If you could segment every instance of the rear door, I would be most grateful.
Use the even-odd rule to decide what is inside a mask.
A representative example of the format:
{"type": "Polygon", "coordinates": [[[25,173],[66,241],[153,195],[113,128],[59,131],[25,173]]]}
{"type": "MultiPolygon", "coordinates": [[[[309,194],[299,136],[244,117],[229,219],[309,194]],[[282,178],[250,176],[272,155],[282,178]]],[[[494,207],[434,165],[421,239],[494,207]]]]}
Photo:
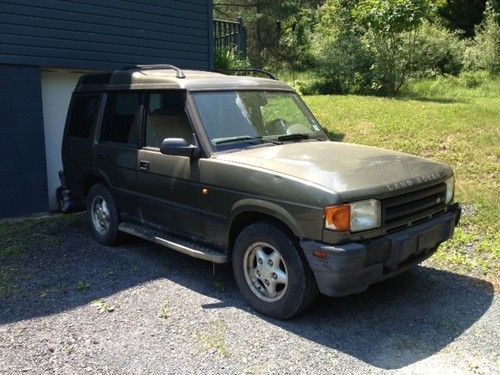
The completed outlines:
{"type": "Polygon", "coordinates": [[[95,157],[98,174],[108,183],[111,188],[120,210],[123,219],[129,217],[135,218],[138,216],[137,197],[137,164],[139,127],[142,114],[143,93],[128,91],[126,92],[108,92],[100,134],[99,141],[95,149],[95,157]]]}
{"type": "Polygon", "coordinates": [[[145,98],[145,117],[143,135],[143,147],[139,149],[137,162],[138,176],[138,188],[141,194],[140,203],[142,217],[147,222],[159,226],[168,231],[192,237],[200,237],[202,233],[200,206],[200,201],[202,190],[199,183],[198,160],[183,156],[167,155],[160,153],[160,145],[165,138],[183,138],[190,144],[194,143],[193,130],[185,110],[185,92],[178,90],[163,90],[148,93],[145,98]]]}
{"type": "Polygon", "coordinates": [[[62,147],[62,158],[65,177],[70,189],[79,196],[83,196],[84,192],[85,178],[93,174],[94,162],[93,135],[99,112],[102,94],[94,93],[88,93],[86,94],[75,94],[72,99],[68,113],[68,117],[62,147]]]}

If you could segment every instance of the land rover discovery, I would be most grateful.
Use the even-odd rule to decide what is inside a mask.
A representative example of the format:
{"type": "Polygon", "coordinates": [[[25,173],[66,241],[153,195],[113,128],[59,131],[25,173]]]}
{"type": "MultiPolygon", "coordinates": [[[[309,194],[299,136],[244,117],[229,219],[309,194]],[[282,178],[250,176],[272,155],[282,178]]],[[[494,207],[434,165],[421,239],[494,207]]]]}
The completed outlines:
{"type": "Polygon", "coordinates": [[[170,65],[133,67],[113,72],[85,75],[79,80],[72,97],[63,138],[60,201],[64,212],[87,209],[90,226],[97,241],[106,245],[116,244],[126,234],[138,236],[188,255],[216,263],[231,263],[237,285],[248,302],[256,310],[274,318],[289,318],[306,309],[320,292],[328,296],[342,296],[365,291],[369,285],[401,273],[432,255],[440,244],[451,237],[460,217],[460,206],[453,202],[454,188],[453,172],[448,166],[418,157],[371,147],[331,141],[316,119],[293,89],[278,80],[199,71],[185,71],[170,65]]]}

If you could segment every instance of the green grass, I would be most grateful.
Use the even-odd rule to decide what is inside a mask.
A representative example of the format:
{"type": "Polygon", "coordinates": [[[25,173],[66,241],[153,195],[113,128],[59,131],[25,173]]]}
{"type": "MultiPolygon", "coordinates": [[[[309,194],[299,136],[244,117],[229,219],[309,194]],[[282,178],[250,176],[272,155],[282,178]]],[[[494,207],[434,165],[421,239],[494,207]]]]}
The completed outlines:
{"type": "Polygon", "coordinates": [[[403,89],[402,94],[408,97],[420,97],[426,99],[446,99],[444,100],[456,99],[461,100],[473,98],[500,98],[500,77],[493,78],[486,72],[463,72],[459,77],[451,76],[443,76],[431,79],[410,80],[403,89]]]}
{"type": "Polygon", "coordinates": [[[420,81],[407,86],[405,97],[394,99],[358,96],[308,96],[304,98],[322,125],[328,128],[338,140],[343,136],[343,141],[381,147],[405,152],[429,158],[449,164],[455,169],[456,183],[456,199],[466,207],[465,213],[453,239],[444,244],[433,258],[434,264],[471,273],[494,276],[499,271],[500,245],[500,193],[498,181],[500,169],[500,80],[485,80],[468,88],[462,81],[442,80],[443,88],[437,84],[441,81],[420,81]]]}

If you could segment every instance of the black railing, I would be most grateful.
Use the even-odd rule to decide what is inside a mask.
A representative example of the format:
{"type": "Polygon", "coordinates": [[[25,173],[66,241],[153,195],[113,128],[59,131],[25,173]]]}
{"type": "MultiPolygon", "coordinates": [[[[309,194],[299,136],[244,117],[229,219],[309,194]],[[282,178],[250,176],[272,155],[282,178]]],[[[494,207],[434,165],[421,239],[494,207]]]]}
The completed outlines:
{"type": "Polygon", "coordinates": [[[225,51],[233,51],[242,59],[246,58],[246,28],[243,23],[243,19],[240,17],[237,22],[213,19],[213,29],[214,51],[215,54],[225,51]]]}

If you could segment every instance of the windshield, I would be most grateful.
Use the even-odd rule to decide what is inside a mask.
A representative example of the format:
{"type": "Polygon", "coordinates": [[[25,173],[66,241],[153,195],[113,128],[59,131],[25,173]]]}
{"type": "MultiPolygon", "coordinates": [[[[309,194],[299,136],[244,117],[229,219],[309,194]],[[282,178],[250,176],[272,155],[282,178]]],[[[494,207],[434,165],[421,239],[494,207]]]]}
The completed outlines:
{"type": "Polygon", "coordinates": [[[206,132],[212,144],[218,149],[233,148],[268,142],[277,143],[288,141],[298,141],[310,139],[326,140],[326,136],[319,125],[296,94],[292,92],[264,91],[225,91],[223,92],[202,92],[193,94],[194,101],[206,132]]]}

